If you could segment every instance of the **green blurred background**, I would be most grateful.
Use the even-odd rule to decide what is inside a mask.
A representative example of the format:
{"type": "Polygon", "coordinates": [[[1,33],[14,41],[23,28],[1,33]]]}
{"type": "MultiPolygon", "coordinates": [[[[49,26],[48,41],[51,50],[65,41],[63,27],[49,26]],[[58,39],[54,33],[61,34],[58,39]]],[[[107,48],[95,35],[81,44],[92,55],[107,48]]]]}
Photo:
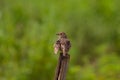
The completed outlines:
{"type": "Polygon", "coordinates": [[[0,0],[0,80],[54,80],[55,69],[57,64],[58,56],[60,55],[54,55],[53,50],[53,45],[57,37],[55,34],[62,31],[66,32],[68,36],[71,41],[72,45],[70,52],[71,58],[69,65],[69,68],[67,74],[67,80],[120,80],[120,0],[0,0]]]}

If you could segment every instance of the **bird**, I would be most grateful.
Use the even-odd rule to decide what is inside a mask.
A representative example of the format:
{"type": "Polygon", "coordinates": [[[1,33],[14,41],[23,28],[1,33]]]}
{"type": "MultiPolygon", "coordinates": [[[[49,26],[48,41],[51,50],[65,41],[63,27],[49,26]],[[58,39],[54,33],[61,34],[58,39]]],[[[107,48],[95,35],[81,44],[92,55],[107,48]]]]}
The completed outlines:
{"type": "Polygon", "coordinates": [[[71,46],[71,44],[68,38],[67,37],[66,33],[65,32],[61,32],[56,34],[57,36],[58,34],[58,40],[55,42],[54,47],[54,52],[56,55],[59,51],[64,54],[62,55],[65,56],[66,56],[66,53],[67,55],[71,46]]]}

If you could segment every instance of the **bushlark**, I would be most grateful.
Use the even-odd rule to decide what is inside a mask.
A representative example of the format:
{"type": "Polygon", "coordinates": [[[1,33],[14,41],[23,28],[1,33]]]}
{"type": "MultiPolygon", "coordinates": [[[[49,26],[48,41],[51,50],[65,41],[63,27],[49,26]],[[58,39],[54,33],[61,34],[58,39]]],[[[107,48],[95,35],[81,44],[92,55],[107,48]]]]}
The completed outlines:
{"type": "Polygon", "coordinates": [[[63,32],[61,32],[57,34],[58,36],[58,40],[55,42],[54,47],[54,53],[57,54],[59,50],[61,52],[61,54],[62,52],[64,57],[67,53],[68,55],[68,52],[71,46],[71,44],[67,37],[67,35],[63,32]]]}

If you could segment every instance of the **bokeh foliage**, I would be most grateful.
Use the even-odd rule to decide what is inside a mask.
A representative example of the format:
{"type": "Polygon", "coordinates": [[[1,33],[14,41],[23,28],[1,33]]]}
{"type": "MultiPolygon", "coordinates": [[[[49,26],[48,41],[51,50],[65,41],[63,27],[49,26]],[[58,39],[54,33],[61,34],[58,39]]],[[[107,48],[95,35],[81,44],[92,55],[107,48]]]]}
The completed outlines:
{"type": "Polygon", "coordinates": [[[53,46],[54,42],[57,38],[56,33],[62,31],[66,32],[72,43],[72,47],[70,51],[71,59],[69,65],[69,69],[67,75],[67,80],[120,80],[120,7],[120,0],[64,0],[60,1],[56,0],[0,0],[0,80],[53,80],[54,76],[54,72],[56,67],[58,55],[53,55],[53,46]]]}

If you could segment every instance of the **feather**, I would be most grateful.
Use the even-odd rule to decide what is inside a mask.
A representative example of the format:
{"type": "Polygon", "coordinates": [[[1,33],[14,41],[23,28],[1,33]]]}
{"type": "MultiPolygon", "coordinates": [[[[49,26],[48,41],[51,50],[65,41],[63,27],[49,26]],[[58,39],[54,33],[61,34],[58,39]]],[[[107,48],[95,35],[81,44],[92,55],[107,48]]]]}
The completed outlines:
{"type": "Polygon", "coordinates": [[[60,49],[60,43],[61,42],[57,41],[56,42],[54,45],[54,53],[57,54],[60,49]]]}

